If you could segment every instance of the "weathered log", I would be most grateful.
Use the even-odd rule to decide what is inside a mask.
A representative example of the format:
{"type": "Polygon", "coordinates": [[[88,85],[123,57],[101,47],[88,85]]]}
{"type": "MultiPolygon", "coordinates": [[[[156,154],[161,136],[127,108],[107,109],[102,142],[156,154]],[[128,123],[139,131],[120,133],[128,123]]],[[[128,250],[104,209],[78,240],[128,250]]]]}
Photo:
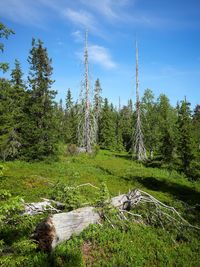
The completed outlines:
{"type": "MultiPolygon", "coordinates": [[[[51,251],[58,244],[66,240],[69,240],[72,235],[81,233],[83,230],[91,224],[100,223],[101,217],[97,210],[93,207],[84,207],[69,212],[59,213],[55,214],[51,216],[45,221],[40,223],[37,227],[34,234],[34,238],[38,241],[39,247],[42,250],[47,251],[51,251]]],[[[115,207],[120,208],[118,209],[123,209],[124,204],[130,201],[127,195],[123,194],[123,195],[118,196],[111,199],[111,204],[115,207]]]]}
{"type": "MultiPolygon", "coordinates": [[[[84,207],[69,212],[59,213],[55,214],[51,216],[45,221],[40,223],[37,227],[34,234],[34,238],[38,241],[39,248],[44,251],[51,251],[58,244],[64,241],[69,240],[72,235],[80,233],[91,224],[100,223],[102,217],[98,210],[93,207],[84,207]]],[[[147,203],[152,205],[155,209],[154,213],[160,221],[162,227],[164,227],[162,221],[166,220],[171,223],[176,223],[176,225],[191,227],[199,231],[200,229],[198,226],[193,226],[182,217],[175,208],[167,205],[161,202],[149,194],[141,190],[136,189],[131,191],[127,194],[120,195],[116,197],[111,198],[110,201],[111,205],[119,210],[119,219],[123,218],[127,220],[125,214],[129,215],[134,219],[131,221],[138,223],[145,222],[145,218],[140,214],[135,214],[129,210],[134,206],[147,203]]],[[[114,229],[114,226],[108,217],[104,213],[104,217],[108,220],[114,229]]]]}

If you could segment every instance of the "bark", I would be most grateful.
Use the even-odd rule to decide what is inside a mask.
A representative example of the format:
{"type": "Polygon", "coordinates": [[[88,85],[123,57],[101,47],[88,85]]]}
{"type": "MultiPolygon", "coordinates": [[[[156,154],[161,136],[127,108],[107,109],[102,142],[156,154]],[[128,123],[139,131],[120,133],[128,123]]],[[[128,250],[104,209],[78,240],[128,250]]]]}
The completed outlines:
{"type": "MultiPolygon", "coordinates": [[[[51,251],[57,245],[62,242],[70,239],[73,234],[78,234],[80,233],[91,224],[97,223],[101,221],[101,216],[97,210],[93,207],[84,207],[68,212],[64,212],[55,214],[51,216],[46,220],[38,224],[34,233],[34,237],[38,242],[40,249],[44,251],[51,251]]],[[[126,204],[126,207],[130,201],[130,197],[124,194],[119,196],[118,196],[111,199],[111,204],[115,207],[120,209],[124,209],[126,204]]]]}
{"type": "MultiPolygon", "coordinates": [[[[146,192],[138,189],[134,189],[127,194],[120,195],[110,199],[110,204],[114,207],[119,210],[119,219],[129,220],[131,215],[133,222],[138,223],[148,223],[150,215],[153,214],[153,220],[157,216],[157,221],[165,230],[165,222],[178,228],[179,227],[181,232],[183,226],[188,228],[189,227],[199,231],[200,227],[192,225],[184,219],[176,209],[161,202],[146,192]],[[146,203],[147,205],[147,215],[137,214],[132,212],[134,206],[140,205],[141,204],[143,208],[146,203]],[[129,214],[129,218],[125,216],[129,214]]],[[[101,224],[102,218],[106,219],[114,229],[115,227],[110,220],[104,213],[100,214],[98,210],[94,207],[84,207],[68,212],[56,213],[43,222],[42,222],[37,226],[34,234],[34,238],[38,241],[39,247],[41,250],[49,252],[57,245],[62,242],[70,239],[73,234],[77,235],[80,233],[91,224],[97,223],[101,224]]],[[[49,203],[50,200],[45,200],[49,203]]]]}

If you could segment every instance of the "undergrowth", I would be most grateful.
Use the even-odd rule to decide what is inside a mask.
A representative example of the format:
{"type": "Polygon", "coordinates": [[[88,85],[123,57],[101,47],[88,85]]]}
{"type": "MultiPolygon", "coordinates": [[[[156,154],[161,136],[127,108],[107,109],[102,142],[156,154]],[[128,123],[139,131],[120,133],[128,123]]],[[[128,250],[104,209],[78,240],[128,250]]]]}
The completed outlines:
{"type": "Polygon", "coordinates": [[[42,162],[29,163],[17,161],[13,162],[1,163],[0,172],[1,199],[0,204],[0,266],[44,266],[68,266],[72,267],[85,266],[179,266],[199,266],[200,258],[200,243],[198,235],[194,231],[184,228],[178,231],[174,226],[163,229],[161,225],[154,223],[149,223],[138,224],[126,221],[122,224],[116,220],[115,212],[104,206],[105,200],[109,198],[108,190],[112,196],[122,193],[127,193],[129,189],[138,188],[146,191],[161,201],[178,209],[184,218],[193,224],[198,224],[200,219],[198,202],[200,198],[200,181],[192,182],[184,176],[173,170],[146,167],[141,164],[131,161],[126,154],[116,154],[106,151],[100,151],[96,157],[90,157],[85,155],[73,156],[62,156],[59,162],[46,163],[42,162]],[[103,226],[92,225],[79,236],[75,236],[70,240],[56,247],[55,251],[50,255],[37,251],[37,244],[30,238],[37,224],[49,214],[34,216],[21,216],[21,197],[25,202],[34,201],[39,201],[41,197],[53,198],[65,203],[65,210],[70,210],[85,205],[96,205],[99,209],[103,207],[115,228],[113,229],[107,220],[103,221],[103,226]],[[84,183],[90,183],[99,188],[95,189],[89,186],[77,187],[84,183]]]}

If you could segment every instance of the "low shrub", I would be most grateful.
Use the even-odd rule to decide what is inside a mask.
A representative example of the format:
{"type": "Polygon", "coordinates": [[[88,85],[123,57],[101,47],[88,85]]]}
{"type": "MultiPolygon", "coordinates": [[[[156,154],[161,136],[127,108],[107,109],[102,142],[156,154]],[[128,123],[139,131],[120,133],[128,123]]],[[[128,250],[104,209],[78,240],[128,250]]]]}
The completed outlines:
{"type": "Polygon", "coordinates": [[[78,149],[76,145],[74,144],[69,144],[67,147],[67,152],[66,150],[67,155],[71,156],[75,156],[78,155],[78,149]]]}

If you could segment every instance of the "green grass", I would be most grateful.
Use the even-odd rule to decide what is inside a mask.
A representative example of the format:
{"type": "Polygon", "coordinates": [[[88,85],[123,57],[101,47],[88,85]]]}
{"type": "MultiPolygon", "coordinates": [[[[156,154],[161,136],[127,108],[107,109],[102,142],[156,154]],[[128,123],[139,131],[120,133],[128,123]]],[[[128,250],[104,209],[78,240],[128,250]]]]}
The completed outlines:
{"type": "Polygon", "coordinates": [[[91,226],[78,237],[74,237],[69,241],[58,246],[54,252],[55,258],[56,266],[84,266],[84,264],[87,266],[118,266],[122,267],[127,266],[149,266],[178,266],[182,267],[199,266],[199,254],[200,250],[198,246],[198,242],[197,238],[193,237],[187,242],[179,241],[175,240],[173,235],[166,234],[164,230],[153,228],[148,226],[133,224],[128,224],[128,230],[123,232],[120,228],[112,229],[109,224],[105,224],[104,228],[97,226],[91,226]],[[70,264],[66,259],[67,258],[71,260],[70,264]],[[62,264],[58,264],[59,260],[62,264]]]}
{"type": "Polygon", "coordinates": [[[58,181],[66,183],[74,183],[79,184],[88,182],[98,186],[102,180],[106,181],[108,188],[112,195],[118,194],[120,192],[125,194],[128,190],[136,187],[147,190],[148,192],[153,193],[155,197],[160,197],[161,199],[170,201],[174,199],[177,199],[191,203],[196,202],[200,193],[200,182],[192,182],[179,174],[175,171],[170,172],[164,169],[148,168],[139,163],[133,161],[128,158],[126,154],[115,154],[108,151],[101,151],[99,155],[95,158],[92,158],[85,155],[81,155],[77,157],[64,157],[58,162],[44,163],[46,162],[30,163],[18,161],[4,163],[4,176],[0,178],[0,184],[1,188],[10,190],[13,195],[23,195],[26,201],[37,201],[41,197],[48,196],[49,193],[52,186],[58,181]]]}
{"type": "MultiPolygon", "coordinates": [[[[58,181],[67,184],[77,184],[90,183],[96,186],[100,186],[101,182],[105,181],[112,196],[122,193],[126,193],[129,189],[138,188],[147,191],[155,197],[164,202],[177,208],[186,219],[195,224],[199,223],[200,218],[198,209],[194,213],[184,209],[185,204],[192,205],[199,203],[200,197],[200,181],[193,182],[175,171],[169,171],[165,169],[152,168],[146,167],[139,163],[132,161],[129,156],[125,153],[118,154],[107,151],[101,151],[95,158],[85,155],[81,155],[76,157],[62,156],[59,162],[53,162],[49,163],[41,162],[30,163],[18,161],[3,163],[4,169],[4,173],[0,180],[0,187],[9,190],[14,196],[19,195],[23,197],[26,202],[35,201],[39,201],[41,197],[51,197],[51,191],[53,187],[58,181]]],[[[130,223],[124,232],[120,228],[112,229],[109,225],[105,224],[103,229],[99,226],[92,226],[87,230],[82,233],[80,237],[76,237],[64,244],[58,247],[49,261],[52,266],[92,266],[200,266],[200,250],[199,252],[200,244],[198,236],[192,235],[188,238],[178,238],[177,233],[167,232],[158,228],[130,223]]],[[[82,188],[81,192],[85,198],[91,200],[95,198],[94,189],[90,188],[82,188]]]]}

